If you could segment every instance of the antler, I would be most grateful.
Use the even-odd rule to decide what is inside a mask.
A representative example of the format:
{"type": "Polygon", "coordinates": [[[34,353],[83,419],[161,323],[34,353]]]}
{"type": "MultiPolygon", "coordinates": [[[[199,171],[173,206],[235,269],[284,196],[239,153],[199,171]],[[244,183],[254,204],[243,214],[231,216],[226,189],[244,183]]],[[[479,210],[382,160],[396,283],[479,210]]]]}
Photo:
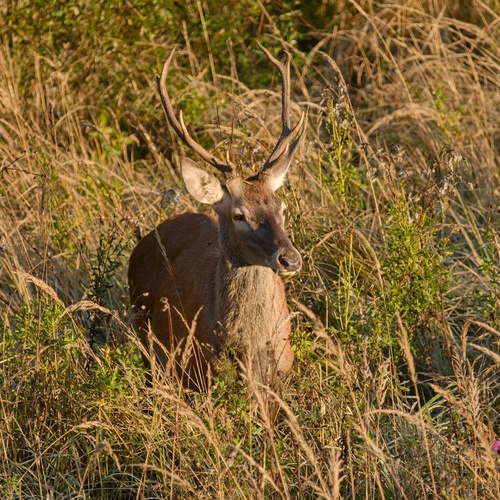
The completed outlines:
{"type": "MultiPolygon", "coordinates": [[[[294,128],[290,130],[290,63],[291,57],[289,52],[285,51],[285,63],[278,61],[267,49],[257,42],[259,46],[271,63],[277,67],[281,74],[282,86],[282,132],[276,144],[261,171],[264,172],[268,169],[282,163],[287,166],[292,159],[293,155],[305,132],[305,113],[303,112],[299,121],[294,128]]],[[[161,77],[157,78],[157,83],[163,107],[168,121],[180,139],[202,159],[225,174],[236,172],[235,165],[230,160],[228,151],[226,155],[226,162],[224,162],[207,151],[190,136],[184,123],[181,110],[178,121],[176,116],[166,88],[166,80],[170,64],[175,52],[175,47],[171,52],[162,70],[161,77]]]]}
{"type": "Polygon", "coordinates": [[[262,172],[275,165],[282,162],[288,164],[291,160],[297,146],[305,133],[305,114],[303,111],[299,122],[291,131],[290,126],[290,63],[291,57],[289,52],[285,50],[285,63],[279,61],[263,46],[258,42],[259,46],[271,63],[275,65],[280,72],[282,81],[282,132],[271,154],[262,168],[262,172]]]}
{"type": "Polygon", "coordinates": [[[161,77],[157,78],[157,83],[163,107],[168,121],[180,139],[202,159],[219,170],[224,173],[235,173],[235,166],[229,159],[229,152],[226,156],[226,162],[224,162],[207,151],[190,136],[184,123],[181,110],[178,121],[177,119],[166,88],[166,80],[170,64],[175,52],[175,47],[171,52],[162,70],[161,77]]]}

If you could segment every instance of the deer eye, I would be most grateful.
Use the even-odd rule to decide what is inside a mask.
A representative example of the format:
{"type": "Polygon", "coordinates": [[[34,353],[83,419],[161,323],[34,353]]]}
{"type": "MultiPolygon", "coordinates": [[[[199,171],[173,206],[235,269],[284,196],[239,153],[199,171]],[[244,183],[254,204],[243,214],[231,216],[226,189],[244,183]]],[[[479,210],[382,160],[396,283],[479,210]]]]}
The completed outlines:
{"type": "Polygon", "coordinates": [[[234,221],[242,221],[245,219],[244,214],[240,211],[233,211],[232,213],[232,217],[234,221]]]}

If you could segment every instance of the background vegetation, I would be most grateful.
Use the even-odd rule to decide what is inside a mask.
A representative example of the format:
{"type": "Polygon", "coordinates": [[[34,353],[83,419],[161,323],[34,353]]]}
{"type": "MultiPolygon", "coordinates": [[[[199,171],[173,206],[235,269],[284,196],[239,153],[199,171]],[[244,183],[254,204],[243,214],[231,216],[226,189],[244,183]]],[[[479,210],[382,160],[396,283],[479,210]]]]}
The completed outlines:
{"type": "Polygon", "coordinates": [[[500,292],[499,181],[500,65],[498,0],[377,2],[372,0],[225,0],[129,0],[4,0],[0,9],[0,498],[398,498],[500,499],[499,458],[491,449],[500,432],[500,292]],[[293,342],[297,360],[285,386],[276,428],[254,416],[245,389],[217,381],[210,394],[187,395],[171,381],[146,390],[127,297],[126,266],[138,232],[149,230],[170,214],[199,209],[185,192],[177,167],[185,149],[165,123],[154,82],[171,47],[179,47],[169,81],[170,96],[198,140],[219,155],[228,150],[246,169],[257,168],[279,134],[279,77],[256,46],[256,39],[280,56],[283,46],[293,54],[293,113],[309,108],[308,134],[282,195],[288,201],[291,233],[305,261],[302,272],[287,283],[291,307],[296,311],[293,342]]]}

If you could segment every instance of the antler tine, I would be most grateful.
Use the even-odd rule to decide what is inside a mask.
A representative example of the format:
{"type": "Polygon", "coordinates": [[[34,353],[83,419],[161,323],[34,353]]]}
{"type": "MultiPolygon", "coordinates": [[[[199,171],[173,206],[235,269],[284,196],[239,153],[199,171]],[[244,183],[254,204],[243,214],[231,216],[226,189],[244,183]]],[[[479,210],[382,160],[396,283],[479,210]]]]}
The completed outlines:
{"type": "Polygon", "coordinates": [[[174,47],[165,63],[160,77],[157,77],[157,83],[163,108],[168,121],[180,139],[202,159],[206,162],[224,173],[235,173],[235,166],[230,161],[227,155],[227,163],[224,162],[207,151],[190,136],[183,120],[181,111],[178,121],[176,116],[166,88],[166,80],[170,64],[173,58],[175,51],[174,47]]]}
{"type": "Polygon", "coordinates": [[[291,57],[289,52],[285,50],[285,62],[283,63],[273,56],[266,47],[257,42],[260,48],[264,53],[270,62],[277,67],[280,72],[282,81],[282,114],[283,130],[280,139],[281,141],[284,136],[286,137],[290,132],[290,113],[289,109],[290,95],[290,63],[291,57]]]}
{"type": "Polygon", "coordinates": [[[288,154],[293,154],[296,145],[303,135],[305,122],[305,114],[303,113],[297,125],[291,131],[290,126],[290,66],[291,56],[289,52],[285,50],[285,62],[278,61],[264,46],[257,42],[260,48],[272,64],[277,67],[281,74],[282,86],[282,132],[276,144],[269,157],[266,161],[262,169],[264,171],[288,154]]]}

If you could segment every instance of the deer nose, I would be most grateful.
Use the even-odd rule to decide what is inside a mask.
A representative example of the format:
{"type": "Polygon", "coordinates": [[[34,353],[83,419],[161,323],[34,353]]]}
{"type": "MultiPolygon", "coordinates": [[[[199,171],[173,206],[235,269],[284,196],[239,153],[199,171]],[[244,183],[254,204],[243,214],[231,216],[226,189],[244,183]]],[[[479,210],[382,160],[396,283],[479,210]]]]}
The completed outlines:
{"type": "Polygon", "coordinates": [[[279,272],[288,274],[289,273],[294,273],[300,270],[302,262],[301,256],[296,249],[279,252],[276,260],[279,272]]]}

